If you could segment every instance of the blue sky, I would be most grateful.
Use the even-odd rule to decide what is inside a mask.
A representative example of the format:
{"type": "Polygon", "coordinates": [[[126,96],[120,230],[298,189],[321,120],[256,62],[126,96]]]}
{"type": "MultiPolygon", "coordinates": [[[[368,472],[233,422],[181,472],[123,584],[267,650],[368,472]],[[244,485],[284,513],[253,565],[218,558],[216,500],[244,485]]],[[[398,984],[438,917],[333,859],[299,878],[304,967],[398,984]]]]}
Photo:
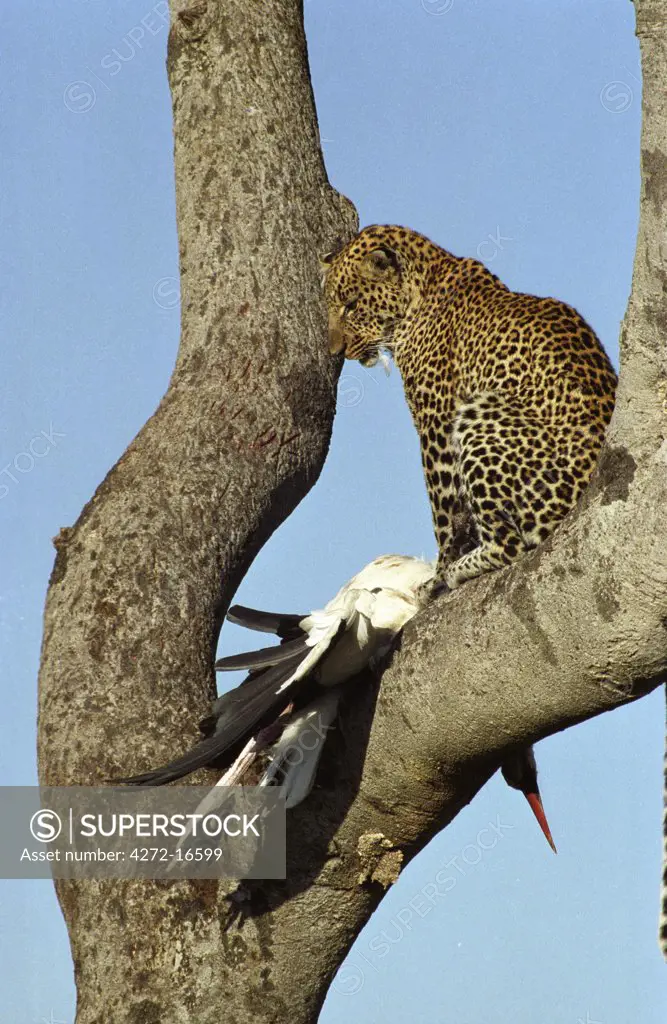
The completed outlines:
{"type": "MultiPolygon", "coordinates": [[[[73,524],[83,504],[157,404],[168,382],[178,343],[178,296],[170,105],[165,70],[165,3],[142,0],[49,0],[21,6],[2,0],[3,36],[0,191],[4,223],[0,250],[4,280],[0,439],[0,635],[2,704],[0,782],[21,785],[35,781],[35,696],[43,601],[58,528],[73,524]]],[[[487,0],[305,0],[309,46],[326,161],[332,183],[356,202],[362,223],[401,221],[460,255],[478,256],[513,289],[561,297],[582,311],[617,362],[619,326],[629,293],[638,212],[640,87],[632,4],[626,0],[509,0],[501,5],[487,0]]],[[[667,1008],[663,968],[655,940],[660,850],[663,697],[657,695],[544,742],[537,748],[543,796],[560,854],[553,857],[520,797],[496,778],[403,874],[352,950],[322,1010],[322,1024],[427,1022],[659,1024],[667,1008]],[[447,894],[432,905],[423,900],[437,877],[447,894]]],[[[300,610],[321,604],[356,570],[381,552],[435,554],[416,440],[397,376],[345,364],[331,453],[318,485],[261,553],[238,594],[245,603],[300,610]]],[[[74,1021],[74,994],[66,932],[49,882],[0,882],[0,1022],[74,1021]]],[[[221,649],[231,653],[242,645],[238,630],[224,630],[221,649]]]]}

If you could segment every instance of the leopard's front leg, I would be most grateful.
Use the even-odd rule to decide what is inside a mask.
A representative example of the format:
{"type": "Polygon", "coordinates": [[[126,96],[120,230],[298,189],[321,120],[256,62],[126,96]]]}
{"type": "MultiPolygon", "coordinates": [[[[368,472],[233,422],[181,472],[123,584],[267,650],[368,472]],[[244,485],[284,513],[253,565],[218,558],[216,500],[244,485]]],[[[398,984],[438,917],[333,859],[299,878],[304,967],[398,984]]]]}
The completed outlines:
{"type": "Polygon", "coordinates": [[[438,547],[438,557],[436,575],[431,591],[434,596],[448,589],[446,575],[449,567],[476,544],[474,526],[468,510],[463,506],[460,496],[460,480],[450,431],[445,430],[433,423],[419,425],[423,469],[430,504],[434,531],[438,547]]]}

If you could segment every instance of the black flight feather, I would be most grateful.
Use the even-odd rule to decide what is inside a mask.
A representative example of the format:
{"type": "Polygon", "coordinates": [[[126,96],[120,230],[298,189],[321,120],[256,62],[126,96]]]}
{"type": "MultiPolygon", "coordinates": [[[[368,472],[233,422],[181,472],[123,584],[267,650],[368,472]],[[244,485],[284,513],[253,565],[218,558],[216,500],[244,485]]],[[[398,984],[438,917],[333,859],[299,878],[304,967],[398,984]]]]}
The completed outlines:
{"type": "Polygon", "coordinates": [[[274,721],[294,696],[291,687],[280,689],[298,667],[305,654],[293,655],[290,661],[255,674],[216,702],[215,714],[204,720],[199,728],[210,733],[184,755],[164,766],[133,777],[111,780],[115,783],[158,786],[179,779],[204,766],[223,767],[231,763],[243,745],[254,733],[274,721]],[[211,731],[214,719],[216,727],[211,731]]]}
{"type": "Polygon", "coordinates": [[[295,639],[284,641],[280,644],[250,652],[246,652],[221,658],[215,664],[215,670],[220,671],[230,671],[242,669],[256,670],[283,663],[292,659],[298,654],[302,656],[310,649],[304,635],[295,639]]]}
{"type": "Polygon", "coordinates": [[[305,633],[300,626],[300,622],[308,616],[292,614],[282,614],[262,611],[235,604],[229,610],[227,614],[228,621],[249,629],[262,632],[275,634],[284,639],[293,639],[305,633]]]}

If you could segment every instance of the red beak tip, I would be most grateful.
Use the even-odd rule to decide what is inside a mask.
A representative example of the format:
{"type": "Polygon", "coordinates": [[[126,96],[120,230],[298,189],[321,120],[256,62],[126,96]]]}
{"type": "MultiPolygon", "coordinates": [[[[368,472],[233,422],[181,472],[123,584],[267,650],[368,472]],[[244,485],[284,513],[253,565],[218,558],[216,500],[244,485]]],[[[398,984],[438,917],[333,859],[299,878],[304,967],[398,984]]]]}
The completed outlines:
{"type": "Polygon", "coordinates": [[[557,849],[552,837],[539,793],[533,792],[525,794],[531,808],[546,839],[554,853],[557,854],[557,849]]]}

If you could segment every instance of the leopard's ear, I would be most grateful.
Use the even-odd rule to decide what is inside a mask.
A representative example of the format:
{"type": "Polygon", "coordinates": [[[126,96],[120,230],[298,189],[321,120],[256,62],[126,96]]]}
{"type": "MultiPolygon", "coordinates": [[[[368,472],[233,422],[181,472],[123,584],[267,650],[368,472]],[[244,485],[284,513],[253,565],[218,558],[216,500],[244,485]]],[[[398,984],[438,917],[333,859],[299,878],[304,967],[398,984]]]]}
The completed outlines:
{"type": "Polygon", "coordinates": [[[367,253],[361,264],[361,270],[364,276],[372,280],[392,281],[399,283],[402,273],[402,265],[400,257],[397,251],[387,246],[381,246],[367,253]]]}

